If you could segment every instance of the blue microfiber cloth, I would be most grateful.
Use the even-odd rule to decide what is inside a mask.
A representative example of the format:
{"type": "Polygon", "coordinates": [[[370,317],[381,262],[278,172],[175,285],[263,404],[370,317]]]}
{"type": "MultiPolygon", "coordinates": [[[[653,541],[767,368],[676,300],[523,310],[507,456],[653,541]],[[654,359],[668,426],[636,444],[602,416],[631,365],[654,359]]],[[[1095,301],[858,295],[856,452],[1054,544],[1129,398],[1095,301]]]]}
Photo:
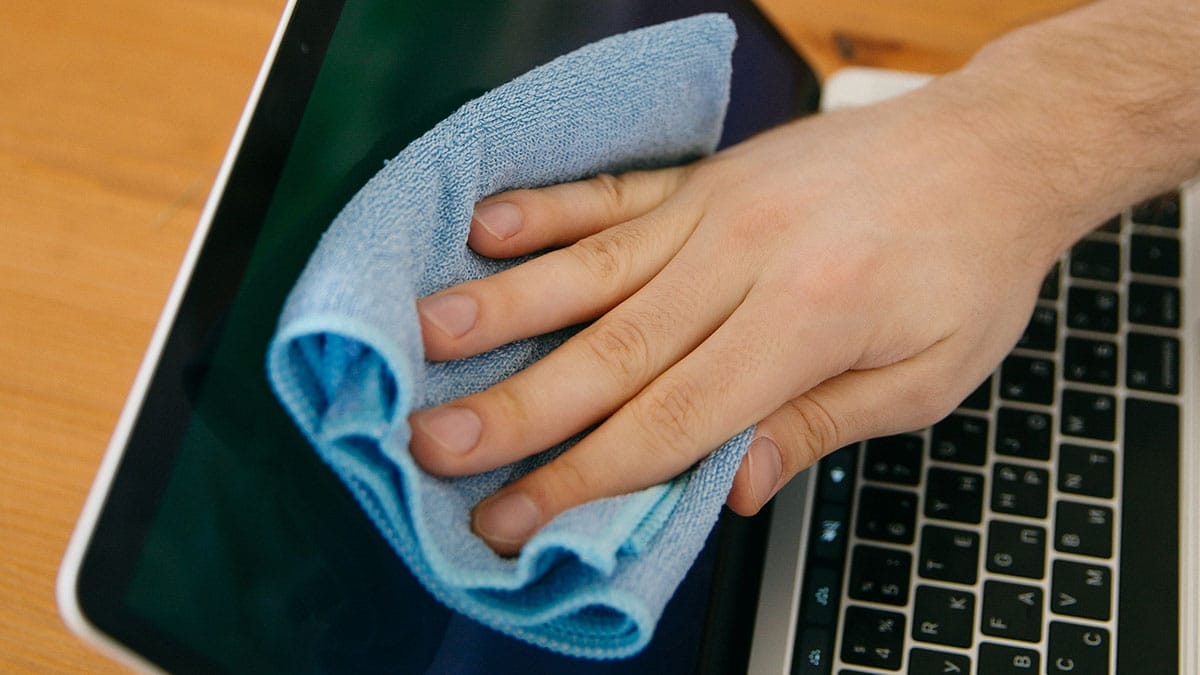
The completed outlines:
{"type": "Polygon", "coordinates": [[[473,207],[481,198],[503,190],[540,186],[610,172],[677,164],[712,152],[720,136],[728,94],[735,29],[729,18],[714,13],[610,37],[552,61],[467,104],[401,152],[363,187],[331,224],[286,302],[268,357],[268,376],[279,398],[321,456],[345,482],[382,533],[424,585],[444,604],[507,634],[565,654],[614,659],[644,648],[664,607],[702,547],[716,519],[749,438],[745,431],[678,479],[636,493],[589,503],[559,515],[531,540],[515,560],[496,555],[470,531],[469,512],[478,501],[561,452],[570,442],[520,462],[475,476],[448,479],[428,475],[409,456],[408,413],[485,389],[542,357],[568,337],[569,330],[510,344],[472,358],[442,364],[424,361],[415,299],[464,281],[488,276],[516,263],[481,258],[465,246],[473,207]]]}

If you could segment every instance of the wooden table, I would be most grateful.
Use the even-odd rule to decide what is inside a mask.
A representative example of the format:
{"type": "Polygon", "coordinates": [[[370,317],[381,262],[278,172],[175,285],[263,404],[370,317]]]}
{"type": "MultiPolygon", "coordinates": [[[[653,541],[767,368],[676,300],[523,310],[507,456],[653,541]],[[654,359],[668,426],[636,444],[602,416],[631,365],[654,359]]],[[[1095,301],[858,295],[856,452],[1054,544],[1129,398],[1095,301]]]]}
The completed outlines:
{"type": "MultiPolygon", "coordinates": [[[[53,582],[66,543],[282,7],[285,0],[5,0],[0,25],[0,493],[0,672],[98,672],[118,669],[68,633],[57,614],[53,582]]],[[[943,71],[962,61],[980,41],[1017,22],[1074,2],[1039,0],[963,2],[950,14],[945,1],[856,0],[759,0],[823,76],[847,62],[943,71]],[[997,12],[996,4],[1016,12],[997,12]]]]}

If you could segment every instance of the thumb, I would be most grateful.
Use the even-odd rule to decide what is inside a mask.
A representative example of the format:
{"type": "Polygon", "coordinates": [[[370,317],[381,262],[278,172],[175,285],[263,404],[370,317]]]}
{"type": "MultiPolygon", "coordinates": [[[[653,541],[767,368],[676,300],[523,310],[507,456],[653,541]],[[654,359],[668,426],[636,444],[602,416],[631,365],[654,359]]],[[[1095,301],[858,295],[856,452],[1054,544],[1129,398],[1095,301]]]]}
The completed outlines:
{"type": "MultiPolygon", "coordinates": [[[[830,452],[864,439],[910,431],[928,426],[948,415],[978,382],[962,381],[962,369],[935,348],[910,359],[877,369],[846,372],[824,382],[780,407],[757,425],[754,437],[737,472],[726,503],[736,513],[746,516],[755,514],[792,478],[830,452]]],[[[987,377],[984,371],[977,379],[987,377]]]]}

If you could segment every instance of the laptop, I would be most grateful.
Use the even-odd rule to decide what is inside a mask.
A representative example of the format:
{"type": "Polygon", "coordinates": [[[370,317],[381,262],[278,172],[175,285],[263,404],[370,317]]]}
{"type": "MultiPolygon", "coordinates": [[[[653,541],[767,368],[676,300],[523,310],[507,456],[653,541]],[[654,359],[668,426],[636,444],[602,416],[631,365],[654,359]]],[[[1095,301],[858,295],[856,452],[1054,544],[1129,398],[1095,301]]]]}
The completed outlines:
{"type": "Polygon", "coordinates": [[[727,11],[739,26],[732,97],[723,143],[734,143],[816,106],[815,79],[748,0],[590,1],[361,0],[350,2],[295,0],[289,2],[66,554],[59,581],[60,610],[70,627],[110,655],[136,668],[169,671],[547,673],[738,672],[747,664],[766,519],[724,518],[669,605],[648,648],[628,661],[593,662],[562,657],[501,635],[444,608],[425,591],[297,430],[266,384],[264,358],[282,303],[323,231],[361,185],[402,148],[468,100],[572,49],[626,30],[709,11],[727,11]]]}
{"type": "MultiPolygon", "coordinates": [[[[1037,672],[1059,663],[1090,673],[1097,652],[1053,651],[1063,635],[1076,638],[1071,647],[1102,649],[1110,672],[1196,672],[1195,546],[1197,471],[1197,309],[1195,187],[1125,213],[1062,265],[1040,304],[1027,340],[988,385],[933,430],[865,443],[839,452],[791,484],[759,518],[724,517],[669,605],[647,650],[628,661],[592,662],[561,657],[498,634],[442,607],[416,582],[280,409],[264,381],[262,361],[282,301],[321,233],[350,196],[392,155],[467,100],[567,51],[620,31],[706,11],[730,12],[740,31],[724,146],[803,113],[815,102],[812,74],[748,2],[715,0],[560,2],[556,0],[293,2],[289,3],[71,542],[59,580],[59,605],[69,626],[108,654],[137,668],[172,671],[351,672],[799,672],[1037,672]],[[1115,345],[1116,363],[1092,353],[1116,373],[1116,389],[1068,378],[1051,384],[1052,405],[1011,398],[1018,367],[1065,377],[1080,346],[1103,350],[1115,345]],[[1112,397],[1113,441],[1069,434],[1062,407],[1075,392],[1112,397]],[[1125,268],[1151,244],[1162,253],[1162,240],[1177,241],[1185,279],[1125,268]],[[1145,389],[1171,377],[1131,357],[1137,338],[1170,355],[1179,394],[1145,389]],[[1062,529],[1059,524],[1094,509],[1108,517],[1112,554],[1095,556],[1095,528],[1062,529]],[[1024,456],[1001,431],[1016,417],[1039,443],[1049,434],[1049,458],[1024,456]],[[1084,323],[1117,301],[1116,333],[1078,325],[1079,296],[1089,303],[1084,323]],[[1027,530],[1043,545],[1042,575],[1029,573],[1027,530]],[[1110,257],[1116,243],[1122,276],[1116,281],[1092,278],[1110,257]],[[1040,619],[1014,622],[1009,615],[1027,599],[1041,602],[1040,619]],[[1042,481],[1045,515],[1021,513],[1042,499],[1025,476],[1042,481]],[[1174,308],[1179,327],[1159,325],[1166,306],[1174,308]],[[1130,441],[1134,427],[1154,431],[1149,441],[1130,441]],[[976,492],[954,492],[964,479],[975,479],[976,492]],[[1093,452],[1112,468],[1088,470],[1093,452]],[[1096,570],[1108,605],[1092,590],[1096,570]],[[984,436],[984,457],[966,459],[984,436]],[[978,523],[963,515],[979,499],[978,523]],[[1048,333],[1062,352],[1041,349],[1048,333]],[[938,620],[937,611],[971,615],[938,620]],[[1110,471],[1112,498],[1102,494],[1110,471]],[[929,505],[947,501],[948,514],[929,505]]],[[[878,73],[860,73],[856,82],[834,78],[825,90],[824,105],[855,104],[916,84],[878,73]]]]}
{"type": "MultiPolygon", "coordinates": [[[[994,374],[949,417],[926,430],[858,443],[830,454],[775,497],[750,664],[752,672],[805,674],[908,673],[1200,673],[1200,520],[1200,181],[1195,181],[1114,215],[1064,256],[1043,284],[1036,308],[1021,340],[994,374]]],[[[827,110],[870,103],[920,87],[928,76],[848,67],[827,80],[820,107],[827,110]]]]}

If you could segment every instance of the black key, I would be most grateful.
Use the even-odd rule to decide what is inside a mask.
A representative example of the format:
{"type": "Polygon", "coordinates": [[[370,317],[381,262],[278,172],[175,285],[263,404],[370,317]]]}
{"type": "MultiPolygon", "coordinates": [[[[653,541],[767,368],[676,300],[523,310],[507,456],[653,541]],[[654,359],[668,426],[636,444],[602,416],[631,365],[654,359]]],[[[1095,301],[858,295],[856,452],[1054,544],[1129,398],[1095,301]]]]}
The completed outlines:
{"type": "Polygon", "coordinates": [[[1134,223],[1174,228],[1180,228],[1180,195],[1178,191],[1172,191],[1149,199],[1134,206],[1132,210],[1131,219],[1134,223]]]}
{"type": "Polygon", "coordinates": [[[1058,489],[1063,492],[1102,498],[1112,498],[1114,494],[1114,476],[1115,458],[1112,451],[1064,443],[1060,445],[1058,467],[1058,489]]]}
{"type": "Polygon", "coordinates": [[[1001,365],[1000,386],[1000,394],[1005,399],[1049,405],[1054,401],[1054,388],[1055,366],[1052,360],[1018,356],[1008,356],[1001,365]]]}
{"type": "Polygon", "coordinates": [[[1064,434],[1081,437],[1103,440],[1115,440],[1116,400],[1112,395],[1070,390],[1064,390],[1062,398],[1062,414],[1060,431],[1064,434]]]}
{"type": "Polygon", "coordinates": [[[1180,276],[1181,263],[1180,242],[1177,238],[1135,234],[1131,238],[1130,265],[1132,271],[1135,272],[1176,278],[1180,276]]]}
{"type": "Polygon", "coordinates": [[[1082,240],[1071,249],[1069,268],[1072,277],[1113,282],[1118,281],[1121,269],[1121,261],[1119,245],[1115,242],[1094,240],[1082,240]]]}
{"type": "Polygon", "coordinates": [[[1096,228],[1097,231],[1111,233],[1120,233],[1122,220],[1120,214],[1117,214],[1107,220],[1096,228]]]}
{"type": "Polygon", "coordinates": [[[1113,513],[1112,508],[1067,501],[1059,501],[1056,505],[1055,540],[1055,549],[1059,551],[1103,558],[1110,558],[1112,554],[1113,529],[1112,524],[1113,513]]]}
{"type": "Polygon", "coordinates": [[[1092,384],[1114,386],[1117,382],[1117,345],[1111,341],[1096,340],[1074,337],[1068,337],[1065,342],[1064,361],[1064,375],[1067,380],[1092,384]]]}
{"type": "Polygon", "coordinates": [[[1057,326],[1058,314],[1056,308],[1039,306],[1035,308],[1024,333],[1016,345],[1019,347],[1043,351],[1054,351],[1057,346],[1057,326]]]}
{"type": "Polygon", "coordinates": [[[932,467],[928,473],[925,490],[925,503],[924,512],[927,517],[969,523],[980,523],[982,515],[983,491],[983,476],[979,474],[932,467]]]}
{"type": "Polygon", "coordinates": [[[1126,383],[1128,387],[1145,391],[1174,394],[1179,393],[1180,353],[1180,342],[1177,338],[1134,333],[1130,333],[1127,337],[1126,383]]]}
{"type": "Polygon", "coordinates": [[[1032,642],[1041,640],[1042,626],[1043,593],[1041,588],[997,581],[986,581],[984,585],[981,618],[981,631],[988,635],[1032,642]]]}
{"type": "Polygon", "coordinates": [[[1012,464],[998,463],[993,467],[993,475],[991,505],[993,512],[1020,515],[1035,518],[1044,518],[1048,511],[1048,494],[1049,472],[1043,469],[1012,464]]]}
{"type": "Polygon", "coordinates": [[[1051,592],[1051,608],[1055,613],[1103,621],[1110,619],[1112,590],[1111,569],[1102,565],[1084,564],[1063,560],[1056,560],[1053,565],[1051,592]]]}
{"type": "Polygon", "coordinates": [[[836,622],[840,588],[840,569],[835,570],[830,568],[809,566],[805,572],[805,581],[802,602],[805,623],[833,627],[836,622]]]}
{"type": "MultiPolygon", "coordinates": [[[[1047,644],[1047,673],[1086,673],[1090,675],[1103,675],[1110,672],[1109,664],[1110,636],[1106,629],[1057,621],[1051,621],[1049,627],[1049,638],[1047,644]]],[[[1160,672],[1143,670],[1139,672],[1160,672]]]]}
{"type": "Polygon", "coordinates": [[[997,425],[996,452],[1005,455],[1044,460],[1049,459],[1051,447],[1051,417],[1046,413],[1007,408],[1000,408],[998,412],[997,425]]]}
{"type": "Polygon", "coordinates": [[[859,445],[855,444],[838,450],[824,457],[820,462],[819,497],[824,502],[847,503],[853,492],[856,459],[859,445]]]}
{"type": "Polygon", "coordinates": [[[857,534],[860,538],[877,540],[897,544],[912,544],[914,537],[914,527],[917,510],[917,494],[910,492],[872,487],[864,487],[859,494],[859,508],[856,529],[857,534]]]}
{"type": "Polygon", "coordinates": [[[918,573],[921,577],[970,585],[976,582],[980,547],[979,536],[976,532],[927,525],[922,528],[918,565],[918,573]]]}
{"type": "Polygon", "coordinates": [[[805,626],[797,632],[793,662],[791,672],[795,674],[810,675],[827,675],[831,673],[834,659],[833,648],[833,637],[830,631],[815,627],[805,626]]]}
{"type": "Polygon", "coordinates": [[[902,614],[856,606],[851,606],[846,611],[841,653],[841,660],[849,664],[860,665],[889,670],[899,670],[903,655],[902,651],[906,632],[906,620],[902,614]]]}
{"type": "Polygon", "coordinates": [[[813,555],[818,559],[832,563],[839,564],[843,561],[849,525],[848,521],[849,517],[847,506],[830,503],[823,503],[818,506],[813,523],[812,544],[813,555]]]}
{"type": "Polygon", "coordinates": [[[1067,323],[1071,328],[1101,332],[1115,333],[1118,327],[1119,313],[1119,297],[1116,291],[1072,287],[1068,290],[1067,323]]]}
{"type": "Polygon", "coordinates": [[[1131,282],[1129,286],[1128,319],[1131,323],[1172,328],[1180,328],[1181,304],[1180,290],[1176,287],[1138,282],[1131,282]]]}
{"type": "Polygon", "coordinates": [[[971,672],[971,662],[968,656],[962,654],[930,650],[919,648],[912,648],[909,653],[909,660],[908,671],[909,675],[929,675],[941,673],[966,675],[971,672]]]}
{"type": "Polygon", "coordinates": [[[1039,291],[1039,298],[1047,300],[1057,300],[1060,293],[1060,264],[1056,263],[1044,279],[1039,291]]]}
{"type": "Polygon", "coordinates": [[[979,664],[978,675],[1023,675],[1040,673],[1040,655],[1036,650],[990,643],[981,643],[979,653],[979,664]]]}
{"type": "Polygon", "coordinates": [[[989,523],[986,567],[993,572],[1035,579],[1044,577],[1045,557],[1045,529],[1037,526],[997,520],[989,523]]]}
{"type": "Polygon", "coordinates": [[[920,480],[921,458],[924,450],[922,437],[913,435],[904,434],[871,439],[867,444],[864,466],[864,478],[907,485],[916,485],[920,480]]]}
{"type": "Polygon", "coordinates": [[[962,414],[952,414],[936,424],[932,428],[930,454],[933,459],[980,466],[984,464],[986,455],[988,435],[988,419],[962,414]]]}
{"type": "Polygon", "coordinates": [[[855,599],[894,605],[905,605],[908,600],[909,585],[912,557],[908,552],[874,546],[856,545],[853,552],[850,579],[848,590],[850,597],[855,599]]]}
{"type": "Polygon", "coordinates": [[[922,585],[916,589],[913,614],[912,636],[915,640],[965,648],[971,646],[973,638],[974,598],[972,592],[922,585]]]}
{"type": "Polygon", "coordinates": [[[1119,455],[1123,464],[1121,485],[1122,529],[1120,568],[1115,573],[1124,580],[1136,580],[1136,593],[1124,585],[1117,595],[1117,631],[1127,643],[1139,645],[1136,649],[1118,649],[1116,655],[1117,673],[1173,673],[1179,671],[1180,640],[1195,637],[1180,635],[1178,619],[1181,599],[1188,601],[1180,592],[1180,538],[1196,535],[1181,528],[1180,515],[1184,510],[1178,477],[1180,464],[1182,415],[1191,414],[1174,404],[1127,397],[1124,402],[1122,444],[1119,455]]]}

